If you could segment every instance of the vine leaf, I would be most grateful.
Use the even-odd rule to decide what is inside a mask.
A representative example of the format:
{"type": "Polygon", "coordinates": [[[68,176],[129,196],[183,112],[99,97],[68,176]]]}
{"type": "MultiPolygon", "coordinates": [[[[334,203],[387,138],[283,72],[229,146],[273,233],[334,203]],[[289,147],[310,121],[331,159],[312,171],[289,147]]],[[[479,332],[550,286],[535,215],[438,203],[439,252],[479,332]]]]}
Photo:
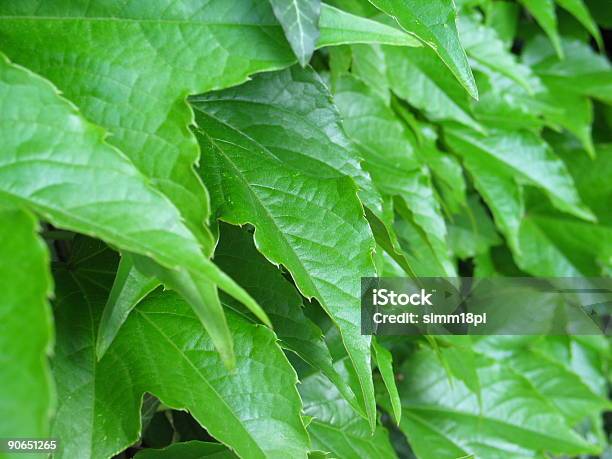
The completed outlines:
{"type": "Polygon", "coordinates": [[[338,116],[323,85],[311,71],[294,67],[279,74],[257,76],[252,82],[237,88],[192,98],[197,113],[198,129],[203,155],[202,175],[210,189],[217,215],[223,220],[236,225],[251,223],[256,227],[255,242],[259,251],[275,264],[283,264],[292,275],[297,286],[304,296],[317,299],[337,325],[359,380],[367,414],[373,429],[376,420],[374,392],[371,374],[370,337],[362,335],[359,327],[360,307],[360,278],[374,276],[372,256],[374,241],[366,220],[353,177],[368,178],[347,149],[346,141],[338,125],[338,116]]]}
{"type": "Polygon", "coordinates": [[[139,304],[128,318],[102,359],[98,361],[95,352],[95,339],[98,325],[117,261],[116,255],[98,242],[80,239],[75,242],[74,254],[68,263],[57,266],[54,272],[57,287],[54,309],[58,333],[53,369],[58,388],[59,405],[52,434],[63,439],[61,457],[111,457],[138,440],[140,433],[140,411],[144,393],[153,394],[169,407],[187,410],[212,435],[242,456],[260,458],[292,456],[305,459],[309,447],[307,435],[300,415],[301,403],[296,387],[297,376],[277,344],[277,338],[268,328],[253,324],[228,311],[227,323],[235,345],[236,366],[232,372],[225,368],[208,335],[187,303],[173,292],[154,292],[139,304]],[[99,272],[109,273],[104,278],[99,272]]]}
{"type": "MultiPolygon", "coordinates": [[[[105,131],[83,119],[74,106],[58,95],[57,91],[49,82],[25,69],[10,63],[0,54],[0,135],[3,139],[4,146],[0,163],[0,193],[26,205],[55,226],[100,238],[119,249],[149,257],[173,275],[193,278],[192,282],[213,282],[257,311],[259,307],[247,293],[214,265],[203,252],[196,238],[182,222],[179,212],[169,200],[149,185],[148,181],[120,151],[105,142],[105,131]],[[50,134],[54,139],[53,144],[48,141],[50,134]]],[[[231,342],[228,332],[214,342],[227,358],[227,363],[231,365],[231,342]]],[[[227,325],[210,322],[216,319],[223,320],[223,315],[207,318],[203,324],[227,329],[227,325]]]]}
{"type": "MultiPolygon", "coordinates": [[[[0,302],[0,353],[2,360],[0,367],[0,378],[3,387],[0,393],[0,411],[11,414],[0,419],[0,435],[5,438],[17,438],[27,436],[34,438],[43,438],[49,435],[49,422],[55,407],[55,394],[47,357],[51,353],[53,340],[53,325],[51,313],[47,299],[52,293],[53,283],[49,270],[49,256],[46,245],[37,233],[39,224],[31,213],[0,200],[0,276],[2,295],[0,302]]],[[[0,94],[5,83],[6,73],[0,69],[0,94]]]]}
{"type": "Polygon", "coordinates": [[[456,18],[455,3],[451,0],[433,0],[426,2],[416,0],[369,0],[372,4],[387,14],[395,18],[402,28],[415,36],[436,52],[436,53],[472,98],[478,99],[478,90],[464,50],[460,42],[455,22],[456,18]]]}
{"type": "Polygon", "coordinates": [[[321,4],[320,0],[270,0],[275,15],[281,24],[288,40],[294,53],[297,57],[300,64],[304,66],[308,63],[314,51],[316,42],[319,35],[318,24],[321,11],[321,4]]]}

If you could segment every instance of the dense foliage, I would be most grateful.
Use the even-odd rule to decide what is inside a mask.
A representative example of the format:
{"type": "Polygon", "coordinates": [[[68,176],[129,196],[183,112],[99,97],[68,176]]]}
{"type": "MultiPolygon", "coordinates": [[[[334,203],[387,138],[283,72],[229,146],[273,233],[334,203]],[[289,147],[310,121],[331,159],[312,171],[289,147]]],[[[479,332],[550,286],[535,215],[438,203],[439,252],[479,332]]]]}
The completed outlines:
{"type": "Polygon", "coordinates": [[[612,270],[612,70],[604,48],[612,18],[608,0],[370,0],[208,0],[0,0],[0,260],[0,438],[58,438],[57,458],[135,456],[139,459],[220,457],[269,458],[533,458],[599,455],[606,451],[610,344],[604,336],[370,337],[360,333],[360,278],[371,276],[610,276],[612,270]]]}

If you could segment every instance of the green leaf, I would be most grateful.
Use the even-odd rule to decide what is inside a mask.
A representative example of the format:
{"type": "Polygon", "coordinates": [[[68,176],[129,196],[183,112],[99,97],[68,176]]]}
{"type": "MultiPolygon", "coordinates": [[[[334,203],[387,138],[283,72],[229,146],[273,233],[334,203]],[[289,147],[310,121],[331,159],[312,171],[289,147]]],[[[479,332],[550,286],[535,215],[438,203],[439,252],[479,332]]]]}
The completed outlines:
{"type": "Polygon", "coordinates": [[[314,449],[331,452],[334,457],[351,459],[372,458],[388,459],[397,457],[389,442],[387,431],[379,425],[373,435],[367,422],[355,416],[352,410],[333,385],[320,374],[315,374],[304,379],[299,387],[301,396],[304,402],[304,408],[306,415],[314,417],[308,427],[308,431],[311,437],[314,449]]]}
{"type": "Polygon", "coordinates": [[[454,269],[450,261],[445,240],[446,236],[445,223],[440,213],[440,207],[433,193],[429,171],[420,162],[415,153],[413,138],[391,109],[377,95],[358,79],[347,75],[337,82],[335,90],[335,100],[343,116],[345,129],[350,138],[354,141],[365,160],[364,167],[371,175],[375,185],[383,194],[401,197],[414,216],[414,220],[427,234],[427,239],[440,263],[450,277],[454,274],[454,269]]]}
{"type": "Polygon", "coordinates": [[[135,459],[174,459],[178,458],[185,459],[237,459],[237,456],[222,444],[199,441],[193,441],[175,443],[163,449],[144,449],[137,453],[135,459]]]}
{"type": "Polygon", "coordinates": [[[413,34],[427,45],[432,48],[470,95],[474,98],[478,99],[478,91],[466,56],[460,42],[455,23],[456,13],[453,0],[433,0],[425,3],[418,0],[369,0],[373,5],[394,18],[408,32],[413,34]]]}
{"type": "MultiPolygon", "coordinates": [[[[569,425],[575,425],[590,415],[598,413],[608,408],[610,404],[606,398],[606,392],[599,392],[583,379],[587,373],[583,370],[579,374],[573,366],[583,357],[584,347],[581,343],[568,336],[546,337],[520,337],[516,340],[506,336],[479,337],[476,342],[475,350],[501,362],[527,380],[543,397],[551,402],[565,418],[569,425]]],[[[603,377],[601,369],[592,369],[596,374],[592,375],[594,379],[603,377]]],[[[604,338],[599,336],[592,336],[593,339],[604,338]]]]}
{"type": "Polygon", "coordinates": [[[539,452],[546,451],[553,453],[571,455],[583,453],[597,454],[599,448],[580,437],[567,423],[561,413],[544,398],[541,385],[535,387],[532,381],[505,364],[480,356],[477,361],[477,369],[482,389],[480,398],[457,379],[450,383],[446,372],[431,350],[421,350],[414,354],[403,367],[404,381],[399,387],[402,400],[403,414],[400,428],[406,435],[419,458],[461,457],[472,454],[476,457],[542,457],[539,452]]]}
{"type": "Polygon", "coordinates": [[[598,27],[593,18],[589,10],[582,0],[555,0],[560,7],[566,10],[576,18],[594,38],[599,48],[603,51],[604,47],[602,37],[598,27]]]}
{"type": "Polygon", "coordinates": [[[520,10],[520,6],[514,2],[503,0],[497,0],[488,3],[486,10],[486,24],[497,32],[499,38],[503,40],[506,49],[510,49],[515,38],[520,10]]]}
{"type": "Polygon", "coordinates": [[[355,45],[351,47],[353,60],[351,69],[353,74],[361,80],[384,101],[388,105],[390,104],[391,96],[390,84],[389,83],[388,72],[385,55],[382,47],[377,45],[355,45]]]}
{"type": "Polygon", "coordinates": [[[390,26],[375,20],[355,15],[322,3],[320,23],[320,36],[317,44],[317,48],[343,44],[366,43],[370,43],[400,46],[418,47],[422,46],[420,41],[416,39],[411,35],[398,28],[390,26]]]}
{"type": "Polygon", "coordinates": [[[320,0],[269,0],[275,15],[281,24],[293,51],[301,65],[304,66],[308,63],[314,51],[316,42],[319,35],[318,24],[321,11],[321,4],[320,0]]]}
{"type": "Polygon", "coordinates": [[[409,264],[414,270],[414,274],[418,277],[448,277],[446,267],[440,264],[438,260],[438,256],[434,253],[425,233],[414,221],[413,216],[402,201],[397,198],[394,201],[394,209],[399,217],[395,221],[393,227],[397,236],[399,244],[409,264]]]}
{"type": "Polygon", "coordinates": [[[110,457],[135,442],[140,434],[140,411],[143,394],[147,392],[157,396],[167,406],[177,409],[187,409],[214,437],[228,445],[241,456],[256,457],[306,457],[308,439],[300,417],[301,403],[295,386],[297,377],[276,342],[276,337],[268,328],[252,324],[228,312],[228,325],[235,343],[236,367],[232,373],[224,367],[208,336],[188,304],[172,293],[158,293],[150,295],[136,307],[101,360],[96,361],[95,350],[96,329],[108,291],[96,273],[102,270],[110,271],[117,258],[107,250],[85,251],[77,248],[75,257],[55,271],[57,286],[55,309],[58,337],[53,367],[58,387],[59,405],[52,434],[63,440],[61,457],[110,457]]]}
{"type": "MultiPolygon", "coordinates": [[[[49,424],[55,405],[55,393],[47,359],[52,350],[53,330],[51,313],[47,300],[53,289],[53,283],[48,269],[49,257],[46,246],[37,234],[38,223],[31,213],[7,205],[0,199],[0,285],[2,292],[0,303],[0,353],[1,357],[0,376],[2,387],[0,394],[0,411],[5,414],[0,418],[0,436],[4,438],[43,438],[49,436],[49,424]]],[[[0,89],[5,83],[5,79],[1,78],[0,89]]]]}
{"type": "Polygon", "coordinates": [[[544,115],[546,119],[554,125],[561,126],[576,136],[576,137],[582,144],[589,155],[593,157],[595,153],[592,137],[593,107],[591,100],[584,96],[567,90],[565,85],[553,79],[543,77],[542,80],[547,90],[546,92],[539,94],[539,98],[545,101],[550,108],[544,110],[544,115]]]}
{"type": "Polygon", "coordinates": [[[457,22],[462,44],[468,55],[480,66],[486,66],[512,79],[522,86],[529,92],[533,92],[530,80],[533,77],[530,68],[517,62],[516,56],[507,50],[494,29],[489,28],[481,23],[476,15],[462,15],[457,22]]]}
{"type": "MultiPolygon", "coordinates": [[[[485,126],[511,130],[520,129],[539,130],[547,123],[543,118],[545,112],[553,111],[558,114],[559,108],[550,107],[542,95],[546,95],[547,90],[540,78],[530,72],[529,85],[533,89],[531,93],[511,79],[485,66],[480,66],[476,73],[481,95],[479,102],[473,106],[473,112],[477,120],[485,126]]],[[[559,129],[555,124],[554,128],[559,129]]]]}
{"type": "Polygon", "coordinates": [[[512,131],[496,130],[485,136],[465,128],[452,127],[445,130],[446,140],[457,153],[473,161],[493,167],[497,175],[508,177],[514,177],[521,182],[539,187],[546,192],[555,206],[561,210],[587,220],[594,220],[593,214],[581,201],[572,178],[563,162],[554,154],[549,145],[537,136],[527,131],[512,131]]]}
{"type": "Polygon", "coordinates": [[[466,156],[463,164],[472,176],[475,187],[487,204],[493,215],[497,226],[507,239],[508,244],[515,254],[521,255],[521,244],[519,236],[520,229],[525,210],[523,190],[513,178],[498,174],[493,166],[476,158],[472,158],[466,156]]]}
{"type": "MultiPolygon", "coordinates": [[[[348,384],[334,368],[332,358],[323,338],[322,330],[304,314],[301,298],[295,287],[288,282],[279,270],[266,260],[257,250],[249,233],[231,225],[221,225],[219,244],[215,252],[215,262],[226,272],[234,278],[264,307],[271,320],[282,347],[293,352],[314,368],[321,371],[338,389],[348,402],[362,415],[363,410],[359,407],[355,395],[348,384]]],[[[223,302],[236,309],[236,304],[224,298],[223,302]]]]}
{"type": "Polygon", "coordinates": [[[117,274],[100,320],[96,345],[96,354],[99,359],[103,356],[132,310],[143,299],[160,285],[159,279],[145,275],[135,268],[131,256],[126,253],[122,257],[117,270],[117,274]]]}
{"type": "MultiPolygon", "coordinates": [[[[382,250],[375,253],[375,262],[377,257],[384,257],[386,252],[400,268],[400,276],[407,275],[415,277],[416,273],[408,260],[402,250],[397,236],[393,227],[394,218],[392,204],[392,198],[388,197],[383,204],[383,213],[380,219],[366,208],[366,217],[377,244],[382,250]]],[[[377,264],[377,274],[382,275],[377,264]]]]}
{"type": "Polygon", "coordinates": [[[521,256],[517,261],[520,267],[533,275],[545,276],[568,277],[590,276],[594,277],[605,275],[612,267],[612,226],[598,225],[571,218],[553,211],[549,213],[535,211],[526,216],[521,225],[520,232],[521,256]]]}
{"type": "MultiPolygon", "coordinates": [[[[180,214],[170,201],[149,185],[147,180],[121,152],[104,142],[105,132],[82,118],[75,107],[59,96],[56,89],[47,81],[18,66],[12,65],[0,55],[0,135],[4,140],[3,159],[0,168],[0,192],[27,205],[56,226],[100,238],[121,249],[149,257],[178,276],[191,277],[196,282],[214,282],[229,293],[254,308],[258,307],[245,291],[223,273],[205,256],[197,239],[182,222],[180,214]],[[47,142],[50,135],[54,135],[54,143],[47,142]]],[[[215,340],[219,348],[226,355],[231,355],[231,341],[215,340]]],[[[214,326],[211,319],[204,322],[204,327],[214,326]]]]}
{"type": "Polygon", "coordinates": [[[209,209],[207,193],[193,168],[199,156],[196,140],[187,128],[193,121],[193,115],[184,100],[187,95],[238,84],[257,71],[277,69],[291,64],[294,58],[266,1],[217,0],[203,4],[194,0],[156,0],[144,3],[126,3],[120,0],[112,0],[89,8],[67,0],[60,0],[52,4],[25,2],[3,4],[0,8],[0,29],[4,52],[15,61],[50,79],[70,100],[78,105],[84,116],[112,132],[107,141],[122,150],[145,176],[175,204],[191,230],[208,251],[212,251],[213,239],[203,225],[208,219],[209,209]]]}
{"type": "Polygon", "coordinates": [[[440,193],[443,201],[449,212],[455,212],[467,205],[466,194],[466,184],[461,165],[457,157],[442,151],[438,147],[438,135],[433,126],[412,119],[409,124],[416,136],[418,144],[417,152],[422,161],[428,166],[432,173],[434,180],[435,187],[440,193]]]}
{"type": "MultiPolygon", "coordinates": [[[[294,62],[294,57],[282,38],[282,32],[269,5],[262,1],[215,0],[203,6],[193,0],[157,0],[143,4],[129,4],[116,0],[91,8],[83,8],[65,0],[51,6],[20,3],[0,6],[0,32],[3,38],[3,50],[16,61],[49,78],[69,99],[77,104],[87,118],[109,130],[113,134],[107,140],[121,149],[144,175],[176,205],[190,230],[195,234],[207,253],[211,253],[214,243],[205,224],[209,213],[208,196],[193,168],[199,157],[196,141],[186,127],[193,122],[193,115],[184,100],[187,95],[239,84],[255,72],[286,67],[294,62]],[[183,43],[180,50],[168,43],[183,43]],[[74,35],[84,38],[75,42],[74,35]]],[[[395,44],[409,44],[413,41],[401,31],[327,7],[323,9],[321,46],[335,44],[339,41],[381,40],[395,44]]]]}
{"type": "Polygon", "coordinates": [[[436,349],[439,357],[451,376],[450,383],[454,383],[453,378],[462,381],[479,399],[482,397],[480,379],[477,370],[477,357],[473,349],[471,336],[456,335],[450,336],[442,336],[437,338],[445,345],[436,349]]]}
{"type": "Polygon", "coordinates": [[[493,246],[498,245],[501,241],[489,216],[486,210],[479,200],[477,195],[471,195],[468,199],[468,205],[459,213],[452,215],[451,222],[448,226],[448,235],[449,245],[453,251],[459,258],[464,259],[470,258],[486,252],[493,246]]]}
{"type": "MultiPolygon", "coordinates": [[[[143,257],[134,256],[135,268],[143,273],[145,277],[159,279],[165,287],[176,291],[190,303],[195,313],[205,325],[206,330],[214,342],[224,343],[223,347],[218,345],[219,352],[224,363],[231,370],[235,364],[232,341],[217,290],[213,284],[207,280],[195,278],[186,272],[165,269],[143,257]]],[[[254,305],[248,307],[266,324],[271,326],[269,319],[260,307],[253,301],[254,305]]]]}
{"type": "Polygon", "coordinates": [[[573,177],[580,194],[585,203],[593,210],[599,222],[608,226],[612,225],[612,209],[608,204],[612,198],[612,183],[609,179],[612,173],[612,144],[599,144],[596,148],[596,158],[592,159],[580,154],[575,148],[567,148],[555,143],[554,148],[567,165],[573,177]]]}
{"type": "Polygon", "coordinates": [[[425,48],[413,49],[385,48],[385,56],[389,83],[394,93],[415,107],[423,111],[428,118],[433,121],[452,120],[473,128],[477,130],[483,130],[480,126],[472,117],[470,113],[470,101],[461,87],[447,72],[431,50],[425,48]]]}
{"type": "Polygon", "coordinates": [[[563,60],[559,59],[542,36],[537,36],[528,42],[523,52],[523,61],[531,67],[540,76],[563,86],[564,90],[575,94],[579,94],[599,100],[612,106],[612,68],[607,58],[603,55],[597,54],[588,44],[576,39],[564,38],[562,42],[565,56],[563,60]]]}
{"type": "Polygon", "coordinates": [[[536,21],[544,31],[548,37],[554,48],[556,53],[559,58],[563,58],[564,55],[560,37],[557,28],[557,19],[553,0],[520,0],[523,5],[535,19],[536,21]]]}
{"type": "Polygon", "coordinates": [[[380,344],[374,339],[372,342],[376,363],[381,375],[388,394],[392,409],[393,418],[399,426],[401,419],[401,404],[395,380],[395,376],[393,368],[393,360],[390,351],[380,344]]]}
{"type": "Polygon", "coordinates": [[[292,275],[302,294],[308,298],[316,298],[338,326],[360,381],[367,415],[373,427],[375,420],[375,404],[370,364],[370,338],[360,334],[360,277],[374,276],[372,257],[374,242],[357,195],[357,189],[349,174],[367,185],[367,177],[350,151],[339,127],[339,118],[323,85],[311,72],[295,67],[279,74],[262,75],[247,84],[235,89],[209,94],[192,99],[197,112],[198,129],[204,158],[202,173],[211,191],[218,215],[225,221],[234,224],[252,223],[256,227],[255,242],[260,252],[275,264],[283,264],[292,275]]]}

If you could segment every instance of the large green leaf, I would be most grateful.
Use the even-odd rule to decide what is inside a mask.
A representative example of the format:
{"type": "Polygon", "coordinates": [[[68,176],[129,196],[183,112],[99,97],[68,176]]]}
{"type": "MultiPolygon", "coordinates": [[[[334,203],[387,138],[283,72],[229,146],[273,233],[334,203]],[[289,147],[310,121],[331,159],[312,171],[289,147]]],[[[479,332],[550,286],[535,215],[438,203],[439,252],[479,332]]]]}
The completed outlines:
{"type": "Polygon", "coordinates": [[[331,452],[333,457],[352,459],[372,458],[383,459],[395,458],[396,454],[390,444],[387,431],[379,425],[373,435],[367,422],[355,416],[351,408],[341,396],[335,387],[319,374],[315,374],[304,379],[299,387],[304,404],[305,414],[314,417],[307,427],[313,443],[313,448],[323,451],[331,452]]]}
{"type": "Polygon", "coordinates": [[[295,67],[281,74],[260,75],[250,83],[235,89],[212,93],[192,99],[197,112],[198,130],[204,157],[202,174],[211,191],[218,216],[225,221],[235,224],[251,223],[256,227],[255,242],[259,250],[273,263],[282,264],[289,270],[302,294],[318,300],[340,329],[345,345],[360,381],[367,414],[373,427],[375,420],[375,405],[370,363],[370,338],[360,334],[360,278],[374,275],[372,256],[374,242],[357,195],[357,188],[351,176],[367,186],[367,177],[352,154],[339,126],[339,118],[322,83],[309,71],[295,67]]]}
{"type": "Polygon", "coordinates": [[[346,132],[355,143],[365,160],[364,168],[369,171],[377,188],[384,194],[401,197],[414,216],[414,220],[427,234],[427,239],[447,275],[451,276],[455,273],[449,258],[446,243],[446,227],[440,212],[440,207],[433,193],[429,171],[420,162],[415,152],[414,139],[393,112],[377,94],[356,78],[346,75],[335,83],[335,100],[343,116],[346,132]]]}
{"type": "Polygon", "coordinates": [[[140,409],[144,392],[153,394],[169,407],[189,410],[211,435],[228,445],[243,457],[306,457],[308,439],[300,416],[301,402],[295,387],[298,378],[276,343],[276,337],[269,329],[248,322],[232,313],[228,313],[228,324],[235,342],[236,368],[232,373],[224,367],[209,338],[189,306],[175,294],[159,292],[151,295],[134,310],[101,360],[96,361],[95,348],[96,329],[112,278],[116,256],[98,245],[88,248],[77,242],[72,259],[55,270],[57,288],[55,308],[58,338],[53,366],[58,388],[59,404],[52,434],[62,439],[62,457],[110,457],[136,441],[140,432],[140,409]],[[106,279],[99,272],[107,272],[106,279]]]}
{"type": "MultiPolygon", "coordinates": [[[[174,275],[186,277],[197,283],[213,282],[257,310],[257,305],[242,289],[223,273],[205,256],[197,239],[183,223],[180,214],[172,203],[149,185],[148,181],[120,151],[105,142],[105,131],[85,121],[75,107],[59,96],[57,90],[47,81],[22,68],[11,64],[0,54],[0,136],[4,142],[0,167],[0,193],[26,204],[54,225],[100,238],[121,249],[152,258],[174,275]]],[[[231,363],[231,341],[219,306],[216,316],[209,316],[203,326],[214,326],[222,331],[215,336],[215,342],[231,363]]]]}
{"type": "MultiPolygon", "coordinates": [[[[111,132],[108,141],[122,150],[145,176],[176,205],[188,226],[209,253],[214,243],[204,224],[209,214],[208,196],[193,168],[198,159],[197,143],[187,128],[193,121],[193,115],[184,100],[187,95],[239,84],[258,71],[279,69],[295,61],[270,6],[264,1],[215,0],[204,5],[194,0],[157,0],[145,3],[114,0],[90,7],[86,3],[63,0],[53,3],[33,1],[1,4],[0,9],[0,37],[3,49],[12,59],[49,78],[69,99],[77,104],[85,116],[111,132]]],[[[331,45],[343,40],[387,40],[410,42],[402,32],[365,19],[360,20],[328,6],[323,12],[321,44],[331,45]]]]}
{"type": "Polygon", "coordinates": [[[560,411],[545,398],[546,379],[536,374],[524,374],[505,364],[504,359],[494,360],[479,354],[477,362],[477,370],[481,386],[480,398],[459,380],[449,381],[447,372],[431,350],[421,350],[408,359],[402,370],[404,381],[400,386],[403,414],[400,427],[407,436],[418,457],[422,459],[453,458],[467,456],[494,458],[511,457],[515,458],[542,457],[544,451],[560,454],[573,455],[583,453],[597,454],[599,447],[584,440],[569,425],[560,411]]]}
{"type": "Polygon", "coordinates": [[[320,0],[269,0],[272,6],[275,15],[281,24],[288,40],[301,65],[305,66],[310,59],[315,48],[315,44],[319,35],[318,24],[321,11],[321,4],[320,0]]]}
{"type": "Polygon", "coordinates": [[[52,293],[52,281],[48,267],[49,257],[46,246],[37,234],[38,224],[32,214],[8,205],[0,201],[0,285],[3,290],[0,305],[0,379],[2,386],[0,393],[0,437],[5,438],[46,438],[49,434],[49,425],[54,405],[54,391],[47,358],[52,346],[52,320],[47,298],[52,293]]]}
{"type": "Polygon", "coordinates": [[[61,89],[68,99],[76,103],[86,117],[113,133],[108,141],[122,150],[145,176],[176,205],[190,228],[210,252],[213,242],[202,226],[208,218],[208,197],[193,167],[198,158],[197,142],[186,127],[193,122],[193,116],[185,100],[186,95],[240,83],[256,71],[276,69],[290,64],[294,58],[266,1],[216,0],[205,4],[192,0],[157,0],[144,3],[114,0],[90,6],[86,3],[63,0],[52,3],[35,1],[3,3],[0,7],[0,34],[3,50],[15,61],[45,76],[61,89]]]}
{"type": "Polygon", "coordinates": [[[454,2],[450,0],[432,0],[424,3],[418,0],[369,0],[373,5],[395,18],[400,25],[408,32],[413,34],[434,50],[469,94],[474,98],[478,98],[478,91],[466,56],[460,42],[455,23],[456,14],[454,2]]]}
{"type": "MultiPolygon", "coordinates": [[[[215,262],[226,272],[238,281],[265,309],[271,320],[282,347],[293,352],[314,368],[320,371],[334,384],[349,403],[360,412],[364,411],[359,407],[355,395],[348,384],[334,368],[332,358],[323,338],[322,330],[310,319],[305,314],[302,308],[302,299],[296,289],[275,266],[270,263],[257,251],[251,234],[234,226],[221,225],[219,244],[215,252],[215,262]]],[[[236,303],[224,298],[224,303],[236,308],[236,303]]]]}

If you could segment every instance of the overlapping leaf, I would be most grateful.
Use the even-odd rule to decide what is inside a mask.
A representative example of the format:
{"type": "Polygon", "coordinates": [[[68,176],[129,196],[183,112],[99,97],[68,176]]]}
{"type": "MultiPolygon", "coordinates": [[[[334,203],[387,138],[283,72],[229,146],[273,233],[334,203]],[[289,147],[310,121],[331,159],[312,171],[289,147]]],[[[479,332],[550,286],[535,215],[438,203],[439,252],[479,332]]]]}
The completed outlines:
{"type": "Polygon", "coordinates": [[[572,179],[565,165],[553,152],[549,145],[541,139],[527,131],[507,131],[499,130],[486,136],[477,133],[463,128],[450,128],[445,130],[446,134],[446,139],[457,153],[483,164],[495,168],[497,175],[516,178],[519,182],[526,183],[540,187],[547,193],[555,206],[562,210],[587,220],[594,220],[593,214],[581,201],[572,179]]]}
{"type": "Polygon", "coordinates": [[[442,64],[433,52],[425,48],[413,49],[385,48],[385,56],[390,86],[397,95],[425,113],[433,121],[452,120],[481,131],[483,129],[474,121],[470,113],[470,102],[459,84],[447,73],[442,64]]]}
{"type": "Polygon", "coordinates": [[[194,118],[184,100],[187,95],[242,82],[253,72],[278,68],[289,64],[294,60],[267,2],[214,1],[203,4],[190,0],[158,0],[144,3],[115,0],[91,6],[66,0],[57,2],[30,2],[4,3],[0,8],[0,33],[3,50],[13,59],[50,79],[72,101],[77,104],[87,118],[106,128],[113,134],[108,140],[123,151],[144,175],[176,205],[187,224],[210,252],[213,242],[203,226],[208,217],[208,197],[192,166],[198,159],[197,143],[187,128],[194,118]]]}
{"type": "Polygon", "coordinates": [[[399,24],[408,32],[413,34],[434,50],[469,94],[474,98],[478,98],[478,92],[467,58],[460,42],[455,23],[456,12],[454,2],[450,0],[434,0],[424,3],[417,0],[369,0],[373,5],[396,19],[399,24]]]}
{"type": "MultiPolygon", "coordinates": [[[[176,275],[189,278],[194,282],[214,282],[257,310],[257,305],[243,290],[217,268],[203,253],[197,239],[184,224],[176,207],[161,194],[150,186],[147,180],[122,153],[105,142],[103,130],[87,122],[69,102],[59,96],[56,89],[47,81],[20,67],[11,64],[0,55],[0,92],[1,116],[0,134],[4,141],[0,165],[0,192],[27,205],[56,226],[98,237],[121,249],[150,257],[176,275]]],[[[211,315],[204,324],[219,324],[220,334],[215,335],[215,342],[225,353],[227,360],[231,363],[231,342],[219,305],[216,316],[211,315]]]]}
{"type": "Polygon", "coordinates": [[[405,380],[400,386],[403,411],[401,429],[407,436],[418,457],[425,459],[429,458],[474,456],[479,457],[541,457],[541,451],[549,451],[560,454],[598,453],[600,446],[589,443],[572,430],[560,411],[549,403],[542,393],[547,388],[546,380],[517,370],[501,361],[491,360],[480,355],[476,363],[481,386],[480,397],[458,380],[450,382],[447,373],[432,351],[422,349],[409,359],[403,369],[405,380]]]}
{"type": "Polygon", "coordinates": [[[234,449],[239,455],[249,457],[307,457],[308,440],[300,415],[301,403],[295,387],[296,375],[276,343],[276,336],[265,327],[255,325],[228,313],[228,324],[235,342],[236,368],[232,373],[224,367],[209,338],[188,305],[174,293],[156,293],[142,302],[128,319],[104,357],[97,363],[95,352],[96,328],[108,291],[117,257],[102,246],[85,241],[78,243],[68,264],[55,270],[57,289],[55,309],[58,337],[53,367],[58,388],[59,404],[52,434],[63,439],[61,457],[110,457],[136,441],[140,430],[140,408],[144,392],[153,393],[168,406],[188,410],[211,434],[234,449]]]}
{"type": "MultiPolygon", "coordinates": [[[[204,5],[192,0],[158,0],[144,4],[115,0],[91,7],[66,0],[54,3],[34,2],[0,5],[0,35],[4,52],[16,61],[47,77],[77,104],[87,118],[112,132],[109,142],[121,149],[145,176],[175,204],[188,226],[209,253],[212,249],[212,239],[203,225],[208,218],[208,197],[192,166],[198,159],[197,143],[187,128],[194,118],[184,100],[187,95],[238,84],[257,71],[272,70],[290,65],[295,59],[282,37],[282,31],[266,1],[215,0],[204,5]]],[[[333,8],[324,8],[322,44],[333,44],[338,40],[362,40],[365,33],[376,41],[394,29],[363,19],[359,28],[346,31],[342,28],[357,20],[333,8]]],[[[395,29],[394,41],[406,35],[395,29]]]]}
{"type": "Polygon", "coordinates": [[[527,9],[547,35],[554,48],[557,55],[561,58],[563,57],[563,50],[558,30],[557,19],[553,0],[521,0],[522,5],[527,9]]]}
{"type": "Polygon", "coordinates": [[[458,20],[458,26],[462,44],[465,48],[468,55],[476,61],[477,65],[482,65],[490,68],[514,80],[529,91],[533,91],[530,81],[532,73],[529,67],[519,64],[515,55],[505,50],[504,46],[494,30],[480,23],[479,19],[477,15],[463,16],[458,20]]]}
{"type": "Polygon", "coordinates": [[[561,60],[556,56],[543,36],[537,36],[526,45],[522,56],[525,63],[532,67],[537,74],[542,78],[551,80],[558,84],[563,86],[565,90],[575,94],[579,94],[596,99],[608,104],[612,104],[612,68],[607,58],[603,55],[597,54],[588,44],[576,39],[564,38],[562,42],[565,57],[561,60]]]}
{"type": "MultiPolygon", "coordinates": [[[[279,338],[281,346],[293,352],[314,368],[326,376],[338,389],[343,396],[358,412],[362,411],[350,386],[334,368],[332,358],[323,338],[322,331],[312,320],[307,317],[302,309],[302,299],[293,285],[285,279],[281,272],[266,260],[255,248],[252,237],[248,232],[229,225],[222,225],[219,244],[215,252],[215,262],[226,272],[235,278],[264,307],[272,322],[276,334],[279,338]]],[[[239,306],[224,298],[225,303],[235,308],[239,306]]]]}
{"type": "Polygon", "coordinates": [[[344,44],[363,43],[384,44],[388,45],[418,47],[423,45],[418,40],[398,27],[393,27],[375,20],[349,13],[329,5],[321,4],[320,35],[317,44],[317,48],[344,44]]]}
{"type": "Polygon", "coordinates": [[[401,197],[414,216],[415,222],[423,229],[432,248],[445,272],[451,276],[454,271],[448,257],[448,251],[445,240],[446,234],[445,224],[440,212],[439,205],[433,194],[429,172],[420,162],[415,153],[413,138],[394,114],[376,94],[354,77],[347,75],[335,84],[335,99],[344,118],[344,126],[348,134],[358,147],[365,160],[364,167],[369,171],[376,186],[383,194],[401,197]]]}
{"type": "Polygon", "coordinates": [[[375,419],[374,399],[370,363],[370,338],[361,334],[359,328],[359,278],[375,275],[371,256],[374,244],[352,176],[361,182],[367,177],[360,169],[357,161],[347,149],[346,141],[338,125],[338,117],[322,84],[311,72],[293,67],[281,74],[260,76],[251,83],[232,90],[207,94],[194,99],[203,154],[202,174],[211,191],[217,215],[224,220],[234,224],[252,223],[256,227],[255,240],[258,249],[273,263],[282,264],[289,270],[302,294],[318,300],[339,327],[347,350],[359,378],[366,412],[373,427],[375,419]]]}
{"type": "Polygon", "coordinates": [[[299,387],[304,404],[305,413],[313,418],[308,427],[314,448],[331,453],[333,457],[340,457],[350,459],[360,459],[366,457],[386,459],[397,457],[390,443],[387,431],[379,425],[373,435],[366,420],[355,417],[350,407],[335,388],[324,378],[319,373],[305,379],[299,387]]]}

